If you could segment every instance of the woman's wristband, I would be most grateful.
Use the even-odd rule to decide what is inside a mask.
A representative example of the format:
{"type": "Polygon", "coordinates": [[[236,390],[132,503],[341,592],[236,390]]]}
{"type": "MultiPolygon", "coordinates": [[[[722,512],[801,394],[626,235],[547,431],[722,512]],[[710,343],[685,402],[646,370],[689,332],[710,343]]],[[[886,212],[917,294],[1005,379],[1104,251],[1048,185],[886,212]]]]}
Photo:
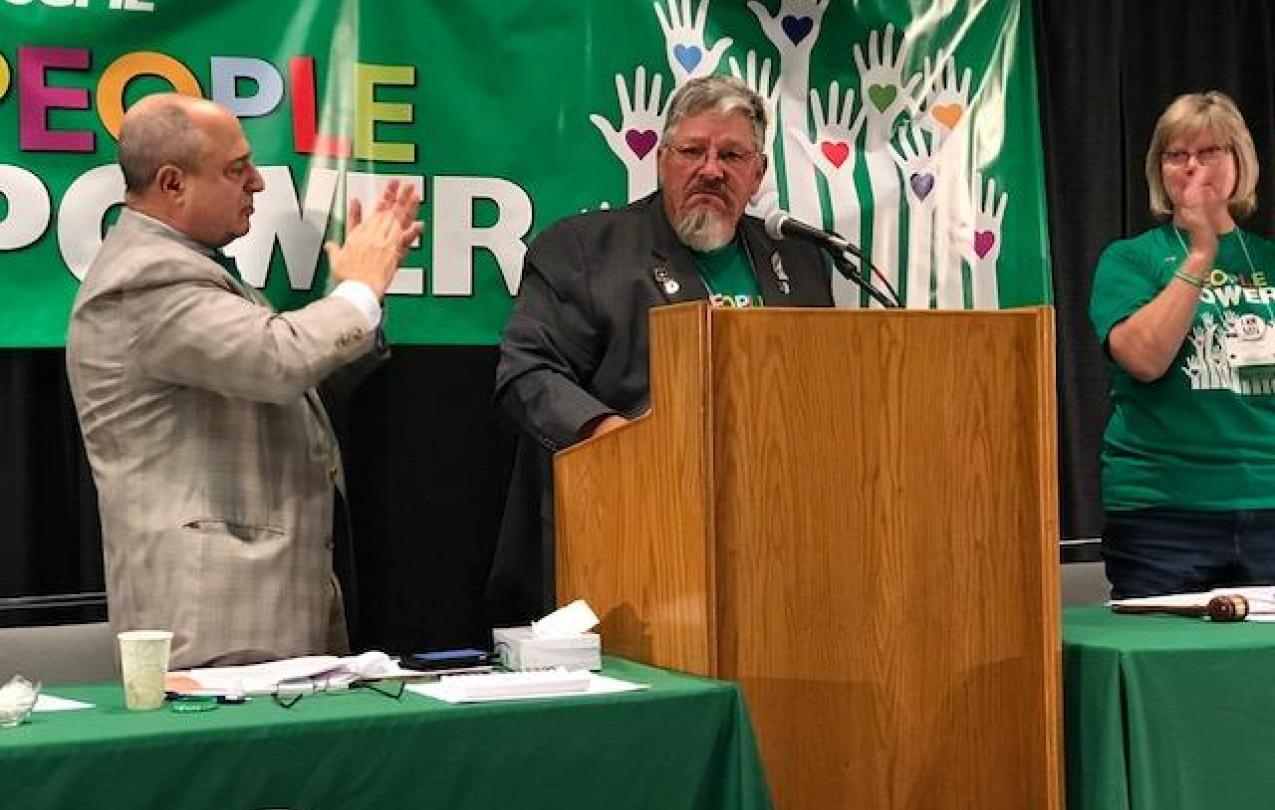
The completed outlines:
{"type": "Polygon", "coordinates": [[[1204,285],[1204,280],[1193,275],[1179,268],[1174,273],[1174,278],[1178,279],[1185,282],[1198,289],[1203,289],[1204,285]]]}

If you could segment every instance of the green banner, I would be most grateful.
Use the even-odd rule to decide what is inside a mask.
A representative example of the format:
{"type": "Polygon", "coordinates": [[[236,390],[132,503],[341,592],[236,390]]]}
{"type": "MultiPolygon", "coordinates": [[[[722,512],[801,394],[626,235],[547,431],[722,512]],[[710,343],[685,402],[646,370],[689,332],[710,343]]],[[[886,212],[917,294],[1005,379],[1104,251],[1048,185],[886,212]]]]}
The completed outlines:
{"type": "MultiPolygon", "coordinates": [[[[170,89],[214,99],[239,114],[267,186],[256,200],[251,232],[228,247],[246,278],[286,310],[322,294],[327,276],[321,241],[340,231],[349,199],[374,196],[394,176],[421,186],[424,236],[407,257],[389,297],[388,334],[394,343],[489,344],[497,342],[519,280],[526,243],[555,219],[578,211],[623,204],[655,190],[656,141],[669,95],[691,76],[734,72],[764,94],[778,115],[768,146],[771,169],[752,210],[760,215],[780,205],[802,220],[834,229],[858,245],[911,308],[991,308],[1048,302],[1050,292],[1044,187],[1029,3],[1024,0],[900,4],[884,0],[505,0],[495,3],[423,3],[404,0],[303,0],[288,4],[230,0],[0,0],[0,346],[62,346],[71,300],[124,194],[114,155],[122,110],[147,93],[170,89]]],[[[866,306],[860,292],[837,279],[836,298],[842,306],[866,306]]]]}

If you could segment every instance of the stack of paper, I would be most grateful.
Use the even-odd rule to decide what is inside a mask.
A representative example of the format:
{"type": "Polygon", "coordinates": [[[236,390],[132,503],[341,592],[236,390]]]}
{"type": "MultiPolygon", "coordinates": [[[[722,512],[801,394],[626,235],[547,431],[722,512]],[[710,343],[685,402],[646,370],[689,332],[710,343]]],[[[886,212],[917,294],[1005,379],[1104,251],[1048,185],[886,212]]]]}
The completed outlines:
{"type": "Polygon", "coordinates": [[[571,672],[559,669],[542,671],[446,676],[436,683],[414,684],[407,687],[410,691],[450,703],[485,702],[485,701],[606,694],[645,689],[645,685],[599,675],[586,671],[571,672]]]}
{"type": "Polygon", "coordinates": [[[443,677],[440,681],[443,687],[452,691],[463,699],[476,700],[528,696],[550,695],[577,692],[587,689],[590,678],[588,672],[569,671],[562,669],[542,671],[499,673],[480,675],[460,675],[443,677]]]}

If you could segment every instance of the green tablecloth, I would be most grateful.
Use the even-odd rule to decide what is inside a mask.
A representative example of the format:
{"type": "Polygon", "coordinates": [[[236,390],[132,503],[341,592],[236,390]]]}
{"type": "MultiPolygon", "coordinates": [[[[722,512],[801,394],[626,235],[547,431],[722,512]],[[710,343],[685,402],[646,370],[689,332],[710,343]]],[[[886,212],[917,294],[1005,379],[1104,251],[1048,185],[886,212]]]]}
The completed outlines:
{"type": "Polygon", "coordinates": [[[289,710],[267,698],[203,713],[129,712],[124,708],[117,684],[50,688],[50,694],[93,702],[93,710],[34,714],[30,722],[15,729],[0,729],[0,807],[27,810],[54,808],[212,810],[325,810],[436,808],[486,810],[500,808],[711,809],[765,810],[771,806],[742,694],[731,684],[673,673],[609,657],[603,674],[651,685],[649,690],[608,696],[450,705],[406,692],[400,702],[365,690],[307,696],[289,710]]]}
{"type": "Polygon", "coordinates": [[[1239,810],[1275,807],[1275,624],[1254,623],[1218,624],[1183,617],[1114,615],[1106,607],[1065,608],[1063,626],[1067,791],[1070,810],[1239,810]]]}

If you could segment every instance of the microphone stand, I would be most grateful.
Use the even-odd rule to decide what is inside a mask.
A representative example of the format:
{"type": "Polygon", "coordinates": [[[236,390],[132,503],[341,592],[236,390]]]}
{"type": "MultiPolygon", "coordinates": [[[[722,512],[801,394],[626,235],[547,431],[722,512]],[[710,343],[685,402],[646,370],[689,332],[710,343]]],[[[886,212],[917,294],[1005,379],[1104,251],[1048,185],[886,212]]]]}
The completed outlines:
{"type": "Polygon", "coordinates": [[[857,270],[848,251],[837,251],[824,249],[831,258],[835,267],[846,278],[854,283],[885,308],[899,308],[899,303],[888,298],[873,286],[874,285],[857,270]]]}

